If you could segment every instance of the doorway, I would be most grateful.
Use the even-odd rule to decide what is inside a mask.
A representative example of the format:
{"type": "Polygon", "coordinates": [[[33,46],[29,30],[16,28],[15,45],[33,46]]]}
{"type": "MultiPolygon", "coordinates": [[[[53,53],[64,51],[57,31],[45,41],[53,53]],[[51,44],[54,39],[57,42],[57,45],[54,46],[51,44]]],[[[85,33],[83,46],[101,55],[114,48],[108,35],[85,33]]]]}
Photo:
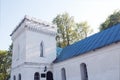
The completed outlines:
{"type": "Polygon", "coordinates": [[[53,74],[50,70],[49,72],[48,70],[46,80],[53,80],[53,74]]]}

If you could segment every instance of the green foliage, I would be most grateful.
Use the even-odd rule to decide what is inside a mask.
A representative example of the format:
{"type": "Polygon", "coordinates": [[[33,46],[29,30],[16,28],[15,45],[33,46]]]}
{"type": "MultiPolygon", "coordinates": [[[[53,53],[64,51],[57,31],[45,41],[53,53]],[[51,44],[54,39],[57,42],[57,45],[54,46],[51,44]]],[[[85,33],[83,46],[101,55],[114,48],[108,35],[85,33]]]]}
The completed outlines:
{"type": "Polygon", "coordinates": [[[7,74],[8,76],[7,71],[8,66],[6,65],[8,65],[7,61],[8,63],[7,58],[7,54],[8,56],[7,51],[4,51],[0,50],[0,80],[6,80],[6,78],[7,74]]]}
{"type": "Polygon", "coordinates": [[[57,33],[58,31],[57,38],[58,46],[61,47],[62,47],[66,46],[70,44],[70,37],[72,34],[72,29],[71,29],[74,25],[75,24],[74,21],[73,17],[70,17],[68,13],[65,13],[61,15],[60,14],[55,17],[57,18],[54,18],[53,23],[57,25],[57,33]]]}
{"type": "Polygon", "coordinates": [[[69,14],[67,13],[63,13],[65,14],[60,14],[56,16],[53,20],[53,23],[57,25],[57,38],[56,36],[57,42],[57,46],[60,47],[64,47],[69,45],[77,41],[86,37],[87,37],[88,33],[90,29],[88,24],[86,23],[88,22],[76,23],[75,24],[74,17],[69,16],[69,14]]]}
{"type": "Polygon", "coordinates": [[[110,27],[112,27],[112,26],[117,24],[120,23],[120,10],[116,11],[114,11],[113,14],[112,14],[109,16],[108,17],[105,21],[106,22],[103,22],[100,26],[100,31],[104,30],[110,27]]]}
{"type": "Polygon", "coordinates": [[[12,54],[12,45],[10,46],[8,51],[4,50],[0,50],[0,80],[7,80],[9,78],[10,74],[11,60],[12,56],[11,58],[12,54]]]}
{"type": "Polygon", "coordinates": [[[86,21],[85,22],[81,22],[76,24],[77,28],[76,27],[77,34],[77,38],[75,39],[79,39],[77,41],[81,39],[83,39],[87,37],[87,36],[93,32],[93,31],[90,27],[86,21]]]}

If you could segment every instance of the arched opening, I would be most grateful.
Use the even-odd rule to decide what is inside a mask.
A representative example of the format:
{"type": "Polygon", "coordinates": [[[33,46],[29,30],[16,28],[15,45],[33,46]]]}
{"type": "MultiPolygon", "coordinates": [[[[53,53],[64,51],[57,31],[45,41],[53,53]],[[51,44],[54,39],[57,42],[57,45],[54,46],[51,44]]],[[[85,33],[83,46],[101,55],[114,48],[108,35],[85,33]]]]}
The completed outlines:
{"type": "Polygon", "coordinates": [[[46,80],[53,80],[53,73],[50,71],[47,72],[47,76],[46,80]]]}
{"type": "Polygon", "coordinates": [[[40,57],[43,57],[44,55],[44,45],[43,40],[40,44],[40,57]]]}
{"type": "Polygon", "coordinates": [[[81,75],[81,79],[84,80],[88,80],[88,76],[87,67],[85,63],[81,63],[83,64],[80,64],[81,75]]]}
{"type": "Polygon", "coordinates": [[[66,80],[66,73],[65,68],[62,68],[61,70],[62,80],[66,80]]]}
{"type": "Polygon", "coordinates": [[[16,80],[16,76],[14,74],[13,79],[14,80],[16,80]]]}
{"type": "Polygon", "coordinates": [[[37,71],[34,75],[34,80],[40,80],[40,76],[38,72],[37,71]]]}
{"type": "Polygon", "coordinates": [[[21,74],[18,75],[18,80],[21,80],[21,74]]]}

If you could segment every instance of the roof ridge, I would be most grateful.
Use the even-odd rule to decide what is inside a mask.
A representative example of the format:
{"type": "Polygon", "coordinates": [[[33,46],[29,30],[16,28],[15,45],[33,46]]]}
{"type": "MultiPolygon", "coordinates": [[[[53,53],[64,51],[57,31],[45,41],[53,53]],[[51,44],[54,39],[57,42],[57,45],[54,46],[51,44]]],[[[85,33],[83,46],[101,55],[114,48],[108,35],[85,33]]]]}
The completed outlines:
{"type": "Polygon", "coordinates": [[[51,23],[46,22],[48,21],[43,21],[39,19],[32,17],[31,17],[27,15],[24,16],[24,17],[14,29],[10,35],[11,37],[15,31],[19,28],[22,23],[25,23],[23,22],[27,20],[34,23],[37,23],[41,25],[50,26],[52,28],[56,28],[56,25],[51,23]]]}
{"type": "Polygon", "coordinates": [[[45,25],[51,26],[55,26],[55,24],[47,22],[48,21],[44,21],[40,19],[34,17],[28,16],[30,15],[25,15],[24,18],[29,20],[35,22],[45,25]]]}

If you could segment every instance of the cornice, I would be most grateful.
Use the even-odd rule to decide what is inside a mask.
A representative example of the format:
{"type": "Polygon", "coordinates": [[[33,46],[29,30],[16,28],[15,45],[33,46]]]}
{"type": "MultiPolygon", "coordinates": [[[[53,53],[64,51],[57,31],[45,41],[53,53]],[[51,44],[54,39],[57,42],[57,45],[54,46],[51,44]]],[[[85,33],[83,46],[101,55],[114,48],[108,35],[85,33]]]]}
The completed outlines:
{"type": "Polygon", "coordinates": [[[32,17],[31,17],[27,15],[25,15],[25,18],[29,21],[33,22],[33,23],[42,25],[47,26],[55,27],[57,26],[51,23],[49,23],[45,21],[32,17]]]}
{"type": "Polygon", "coordinates": [[[16,27],[10,35],[11,36],[17,31],[20,26],[24,23],[27,25],[28,23],[31,24],[38,25],[42,25],[46,28],[47,27],[52,28],[50,29],[56,28],[56,25],[49,23],[48,22],[37,19],[26,15],[18,25],[17,27],[16,25],[16,27]]]}
{"type": "Polygon", "coordinates": [[[31,31],[41,33],[53,36],[56,36],[56,32],[45,28],[39,27],[34,26],[26,25],[26,29],[31,31]]]}
{"type": "Polygon", "coordinates": [[[27,66],[31,67],[38,66],[40,68],[44,68],[44,66],[46,66],[50,68],[52,65],[48,63],[41,63],[29,62],[26,62],[22,63],[10,69],[13,70],[19,68],[23,66],[27,66]]]}

